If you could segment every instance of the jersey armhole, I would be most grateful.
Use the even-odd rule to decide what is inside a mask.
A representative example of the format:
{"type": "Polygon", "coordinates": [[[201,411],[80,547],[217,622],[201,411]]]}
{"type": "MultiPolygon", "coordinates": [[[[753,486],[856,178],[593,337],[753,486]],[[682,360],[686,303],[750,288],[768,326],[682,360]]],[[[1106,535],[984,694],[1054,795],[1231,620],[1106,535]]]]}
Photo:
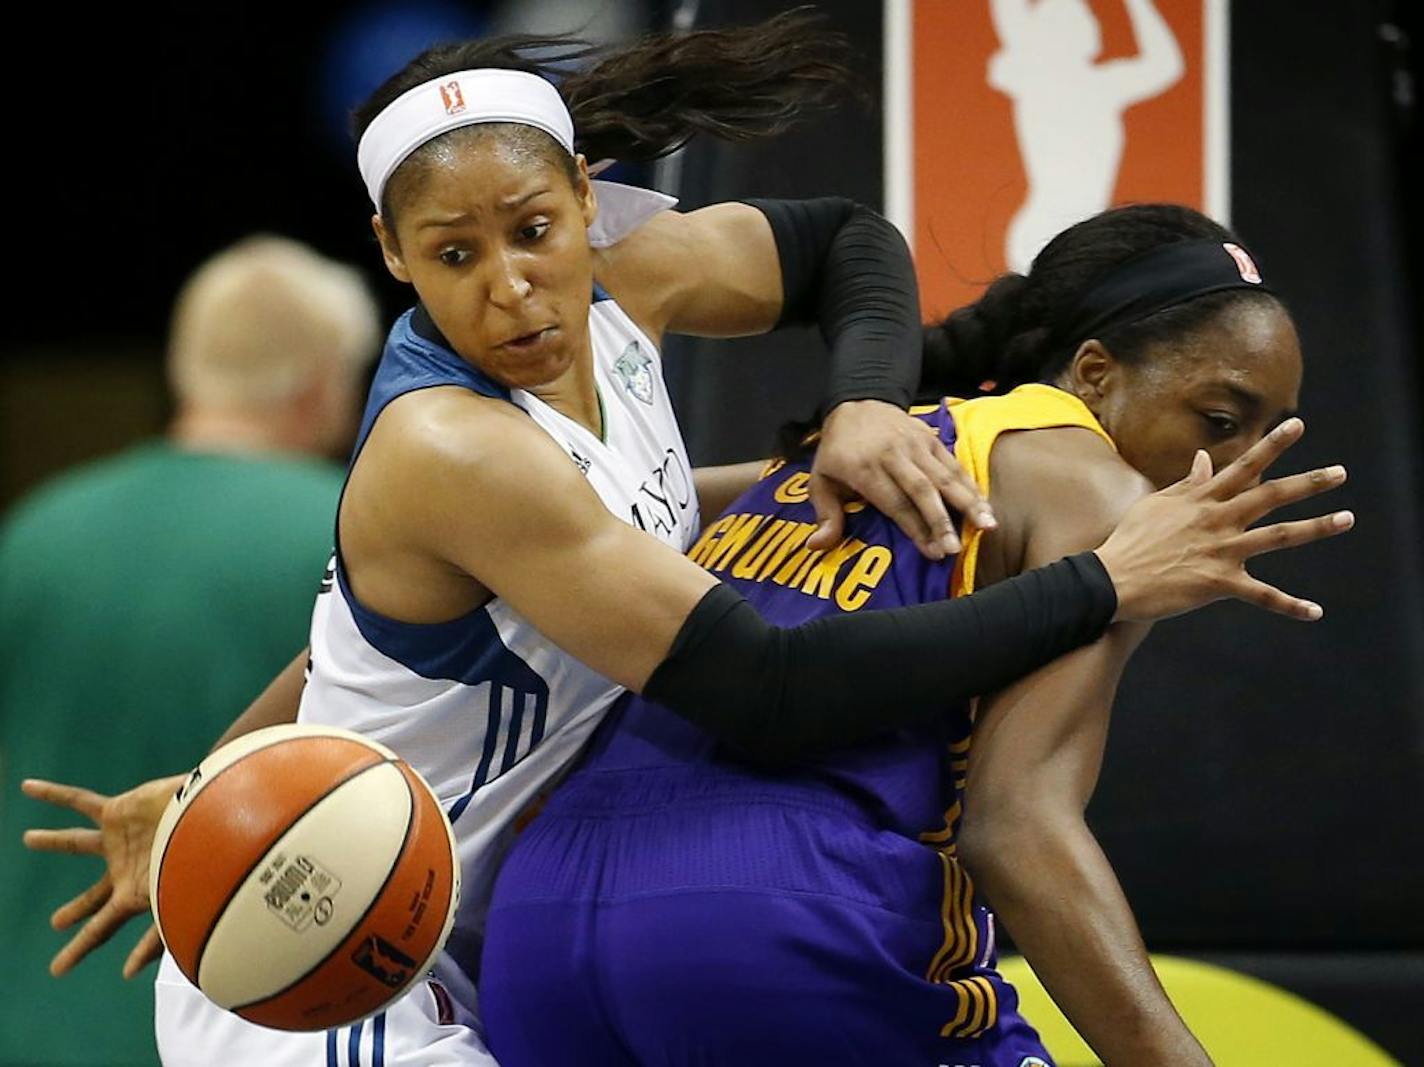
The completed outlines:
{"type": "MultiPolygon", "coordinates": [[[[1088,408],[1079,398],[1056,387],[1042,383],[1030,383],[1018,387],[1007,394],[964,401],[946,400],[946,409],[956,428],[954,456],[985,497],[991,496],[990,462],[994,446],[1004,433],[1067,427],[1080,427],[1096,433],[1116,451],[1115,445],[1088,408]]],[[[951,576],[949,593],[951,597],[970,595],[977,589],[978,562],[984,531],[972,526],[962,540],[962,547],[951,576]]]]}
{"type": "Polygon", "coordinates": [[[594,301],[590,308],[591,312],[605,314],[618,326],[630,332],[643,350],[649,353],[654,363],[661,371],[662,363],[660,346],[653,341],[648,333],[627,312],[613,296],[595,284],[594,291],[594,301]]]}

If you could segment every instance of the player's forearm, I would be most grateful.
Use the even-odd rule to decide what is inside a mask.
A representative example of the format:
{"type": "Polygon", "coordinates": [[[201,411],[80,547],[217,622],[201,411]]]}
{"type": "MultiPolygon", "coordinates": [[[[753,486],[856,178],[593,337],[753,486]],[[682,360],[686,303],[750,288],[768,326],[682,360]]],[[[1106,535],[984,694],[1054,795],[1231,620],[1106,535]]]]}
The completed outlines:
{"type": "Polygon", "coordinates": [[[669,652],[643,684],[640,692],[715,736],[744,759],[771,766],[859,743],[892,730],[937,722],[956,701],[998,689],[1098,637],[1115,604],[1105,573],[1085,554],[1009,579],[973,596],[880,611],[848,612],[782,628],[768,623],[728,585],[711,588],[684,621],[669,652]],[[894,679],[895,700],[886,701],[886,678],[894,679]]]}
{"type": "Polygon", "coordinates": [[[1026,810],[1002,811],[974,825],[972,815],[961,833],[960,854],[966,867],[1059,1007],[1107,1066],[1210,1065],[1210,1059],[1170,1003],[1153,970],[1130,909],[1110,865],[1082,818],[1073,813],[1051,813],[1030,807],[1026,810]]]}
{"type": "Polygon", "coordinates": [[[214,749],[246,734],[265,727],[295,722],[305,681],[305,669],[310,651],[305,646],[289,664],[227,729],[214,745],[214,749]]]}
{"type": "Polygon", "coordinates": [[[735,500],[756,482],[761,472],[766,466],[765,460],[737,464],[694,468],[693,479],[701,514],[704,524],[718,516],[735,500]]]}
{"type": "Polygon", "coordinates": [[[824,414],[846,400],[876,399],[906,408],[921,378],[922,323],[913,263],[907,244],[897,229],[878,213],[843,197],[806,200],[747,200],[765,215],[775,243],[782,281],[782,305],[777,327],[793,324],[817,324],[829,350],[829,374],[819,410],[824,414]]]}

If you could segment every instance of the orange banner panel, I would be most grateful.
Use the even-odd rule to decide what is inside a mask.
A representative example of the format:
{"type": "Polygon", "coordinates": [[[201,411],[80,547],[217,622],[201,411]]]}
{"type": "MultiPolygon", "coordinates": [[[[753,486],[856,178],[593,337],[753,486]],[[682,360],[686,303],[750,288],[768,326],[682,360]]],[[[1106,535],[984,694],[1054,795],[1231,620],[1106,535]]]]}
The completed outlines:
{"type": "Polygon", "coordinates": [[[1008,268],[1023,269],[1053,232],[1116,203],[1166,199],[1205,209],[1208,147],[1206,77],[1225,77],[1225,71],[1208,71],[1207,23],[1209,0],[916,0],[911,4],[914,200],[913,240],[927,318],[975,299],[986,283],[1008,268]]]}

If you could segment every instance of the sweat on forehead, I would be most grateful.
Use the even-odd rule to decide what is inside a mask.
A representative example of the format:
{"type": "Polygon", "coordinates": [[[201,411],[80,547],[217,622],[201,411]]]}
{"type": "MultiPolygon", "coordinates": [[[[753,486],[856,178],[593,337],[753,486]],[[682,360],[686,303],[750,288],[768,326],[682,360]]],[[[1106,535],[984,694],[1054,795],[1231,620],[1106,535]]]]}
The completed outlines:
{"type": "Polygon", "coordinates": [[[1294,409],[1302,368],[1299,344],[1290,315],[1279,301],[1266,294],[1239,294],[1190,328],[1157,335],[1138,354],[1136,370],[1146,379],[1175,382],[1186,388],[1215,384],[1236,388],[1238,392],[1288,411],[1294,409]]]}
{"type": "Polygon", "coordinates": [[[1236,293],[1219,299],[1215,307],[1188,328],[1180,331],[1178,338],[1180,347],[1223,360],[1249,361],[1280,341],[1283,328],[1293,335],[1293,325],[1288,313],[1280,302],[1269,294],[1236,293]]]}
{"type": "Polygon", "coordinates": [[[551,136],[539,129],[516,123],[485,123],[451,130],[427,142],[410,154],[396,169],[387,183],[382,198],[381,215],[392,226],[395,213],[409,208],[419,196],[426,177],[436,169],[454,170],[468,163],[475,152],[495,151],[502,162],[513,168],[533,171],[551,167],[560,170],[573,185],[578,174],[576,161],[551,136]]]}

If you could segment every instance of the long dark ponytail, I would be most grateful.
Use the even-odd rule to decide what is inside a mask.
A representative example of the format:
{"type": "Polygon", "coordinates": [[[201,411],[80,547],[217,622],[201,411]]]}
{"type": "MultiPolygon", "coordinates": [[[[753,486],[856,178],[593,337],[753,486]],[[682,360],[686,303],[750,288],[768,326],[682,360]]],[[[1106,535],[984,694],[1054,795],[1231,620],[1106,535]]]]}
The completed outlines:
{"type": "Polygon", "coordinates": [[[549,78],[557,87],[573,117],[576,149],[593,163],[602,160],[649,161],[671,153],[701,132],[727,141],[746,141],[778,135],[804,117],[828,107],[857,86],[850,47],[844,36],[826,29],[823,17],[799,7],[752,26],[649,35],[615,47],[603,48],[571,36],[509,35],[438,46],[423,52],[384,83],[352,115],[357,139],[384,108],[414,86],[461,70],[487,68],[522,70],[549,78]]]}
{"type": "MultiPolygon", "coordinates": [[[[951,313],[943,322],[925,328],[922,382],[925,396],[973,396],[983,392],[1002,393],[1021,383],[1053,379],[1070,361],[1077,346],[1058,337],[1058,329],[1089,290],[1121,263],[1137,255],[1174,242],[1205,239],[1227,242],[1238,241],[1226,228],[1198,212],[1179,204],[1135,204],[1102,212],[1059,233],[1038,254],[1026,275],[1011,273],[998,277],[976,302],[951,313]]],[[[1184,336],[1208,323],[1225,308],[1241,301],[1275,301],[1272,295],[1244,290],[1230,290],[1202,296],[1108,331],[1098,338],[1121,362],[1135,363],[1152,342],[1184,336]]]]}

